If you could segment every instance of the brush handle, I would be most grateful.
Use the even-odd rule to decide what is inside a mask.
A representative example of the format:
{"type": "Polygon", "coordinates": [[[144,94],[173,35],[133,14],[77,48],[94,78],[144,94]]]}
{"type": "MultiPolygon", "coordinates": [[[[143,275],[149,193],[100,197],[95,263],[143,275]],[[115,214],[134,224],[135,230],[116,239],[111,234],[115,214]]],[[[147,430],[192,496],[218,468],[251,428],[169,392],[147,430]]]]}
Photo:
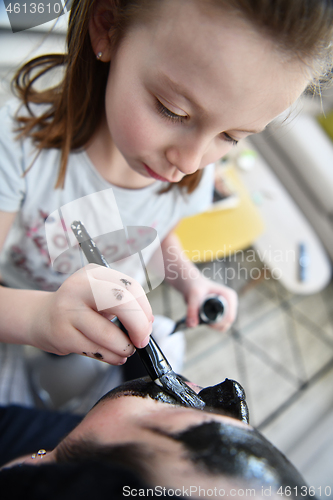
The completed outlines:
{"type": "MultiPolygon", "coordinates": [[[[154,339],[151,336],[149,342],[145,347],[141,349],[136,349],[144,366],[149,376],[154,380],[158,379],[163,375],[170,372],[172,368],[158,345],[154,339]]],[[[128,335],[127,331],[123,324],[120,322],[118,318],[115,318],[111,321],[118,326],[122,331],[128,335]]]]}
{"type": "Polygon", "coordinates": [[[84,226],[80,221],[73,221],[71,225],[72,230],[85,256],[89,263],[100,265],[110,268],[108,263],[97,247],[95,243],[91,238],[84,226]]]}

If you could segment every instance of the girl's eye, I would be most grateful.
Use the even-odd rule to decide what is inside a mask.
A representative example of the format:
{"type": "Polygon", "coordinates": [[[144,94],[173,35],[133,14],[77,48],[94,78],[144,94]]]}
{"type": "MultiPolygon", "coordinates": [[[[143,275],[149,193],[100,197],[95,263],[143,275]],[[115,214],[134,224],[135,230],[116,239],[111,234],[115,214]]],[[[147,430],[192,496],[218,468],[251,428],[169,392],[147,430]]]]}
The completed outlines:
{"type": "Polygon", "coordinates": [[[230,142],[234,145],[237,145],[239,141],[234,139],[228,135],[228,134],[224,132],[223,135],[222,133],[224,139],[229,142],[230,142]]]}
{"type": "Polygon", "coordinates": [[[171,111],[166,107],[157,99],[156,98],[156,103],[157,111],[164,117],[174,122],[182,122],[187,119],[187,115],[180,115],[176,114],[171,111]]]}

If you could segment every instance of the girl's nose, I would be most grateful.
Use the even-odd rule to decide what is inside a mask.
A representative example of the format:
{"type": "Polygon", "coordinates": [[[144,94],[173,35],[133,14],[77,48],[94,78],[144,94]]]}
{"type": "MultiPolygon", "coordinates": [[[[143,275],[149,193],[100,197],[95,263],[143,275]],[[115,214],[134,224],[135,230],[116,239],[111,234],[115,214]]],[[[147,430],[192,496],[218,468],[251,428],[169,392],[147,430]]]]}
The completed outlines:
{"type": "Polygon", "coordinates": [[[169,163],[177,168],[181,172],[186,175],[191,174],[197,171],[201,166],[203,157],[206,151],[206,148],[199,144],[192,141],[189,145],[182,144],[175,146],[169,147],[166,152],[166,157],[169,163]]]}

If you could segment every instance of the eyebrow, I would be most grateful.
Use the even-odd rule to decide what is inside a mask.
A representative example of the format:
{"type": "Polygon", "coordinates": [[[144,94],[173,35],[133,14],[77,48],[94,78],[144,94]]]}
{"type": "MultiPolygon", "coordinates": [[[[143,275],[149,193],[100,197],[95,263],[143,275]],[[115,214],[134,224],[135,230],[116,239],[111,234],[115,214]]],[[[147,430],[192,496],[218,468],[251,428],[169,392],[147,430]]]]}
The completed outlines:
{"type": "MultiPolygon", "coordinates": [[[[167,438],[173,441],[178,441],[177,436],[179,432],[171,432],[160,426],[152,424],[148,424],[144,425],[139,426],[144,430],[150,431],[153,434],[167,438]]],[[[189,424],[182,432],[181,430],[180,433],[185,432],[190,429],[192,429],[200,426],[204,424],[205,423],[217,422],[219,424],[223,425],[222,423],[215,421],[217,420],[212,419],[212,420],[205,422],[200,422],[193,424],[189,424]]]]}
{"type": "MultiPolygon", "coordinates": [[[[156,424],[150,424],[146,423],[139,426],[142,430],[147,430],[155,434],[175,440],[175,433],[173,433],[156,424]]],[[[206,407],[202,410],[197,409],[192,407],[192,409],[201,413],[203,412],[209,415],[210,413],[212,416],[212,422],[222,423],[213,419],[213,415],[219,415],[228,417],[241,422],[241,421],[230,415],[227,411],[211,407],[206,407]]],[[[189,425],[192,427],[200,426],[203,422],[198,422],[200,423],[189,425]]],[[[182,405],[174,405],[178,407],[182,405]]]]}
{"type": "Polygon", "coordinates": [[[175,434],[163,428],[156,425],[142,425],[144,426],[139,426],[143,429],[149,431],[154,434],[169,439],[173,441],[176,441],[175,436],[175,434]]]}
{"type": "MultiPolygon", "coordinates": [[[[207,114],[203,107],[199,104],[193,94],[187,88],[171,79],[167,74],[159,70],[157,74],[157,78],[163,83],[167,84],[173,92],[184,97],[195,107],[197,108],[199,112],[203,114],[207,114]]],[[[259,133],[266,129],[266,125],[263,129],[234,129],[235,131],[253,134],[259,133]]]]}
{"type": "Polygon", "coordinates": [[[154,434],[172,439],[173,439],[173,435],[169,432],[162,428],[155,425],[144,425],[140,426],[142,429],[147,430],[153,433],[154,434]]]}

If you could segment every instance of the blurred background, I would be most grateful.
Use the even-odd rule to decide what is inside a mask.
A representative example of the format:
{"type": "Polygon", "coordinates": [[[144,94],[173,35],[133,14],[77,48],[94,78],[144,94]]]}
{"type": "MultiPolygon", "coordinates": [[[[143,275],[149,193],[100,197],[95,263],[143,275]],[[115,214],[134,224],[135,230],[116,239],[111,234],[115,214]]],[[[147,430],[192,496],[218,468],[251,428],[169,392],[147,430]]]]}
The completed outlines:
{"type": "MultiPolygon", "coordinates": [[[[226,377],[239,381],[246,391],[251,422],[289,458],[301,472],[309,485],[316,488],[317,497],[333,498],[333,295],[332,272],[333,250],[333,90],[325,90],[321,97],[308,94],[291,110],[268,127],[265,132],[237,146],[229,156],[217,165],[217,201],[209,212],[182,222],[177,230],[185,251],[207,277],[230,286],[239,293],[239,311],[236,323],[227,334],[222,335],[204,326],[186,331],[187,348],[184,375],[199,385],[206,386],[221,382],[226,377]]],[[[25,61],[39,54],[64,51],[67,15],[61,16],[49,34],[53,21],[34,28],[13,33],[2,1],[0,7],[0,106],[11,98],[10,81],[16,69],[25,61]]],[[[163,284],[148,295],[155,314],[162,314],[176,320],[184,316],[186,309],[181,296],[167,285],[163,284]]]]}

